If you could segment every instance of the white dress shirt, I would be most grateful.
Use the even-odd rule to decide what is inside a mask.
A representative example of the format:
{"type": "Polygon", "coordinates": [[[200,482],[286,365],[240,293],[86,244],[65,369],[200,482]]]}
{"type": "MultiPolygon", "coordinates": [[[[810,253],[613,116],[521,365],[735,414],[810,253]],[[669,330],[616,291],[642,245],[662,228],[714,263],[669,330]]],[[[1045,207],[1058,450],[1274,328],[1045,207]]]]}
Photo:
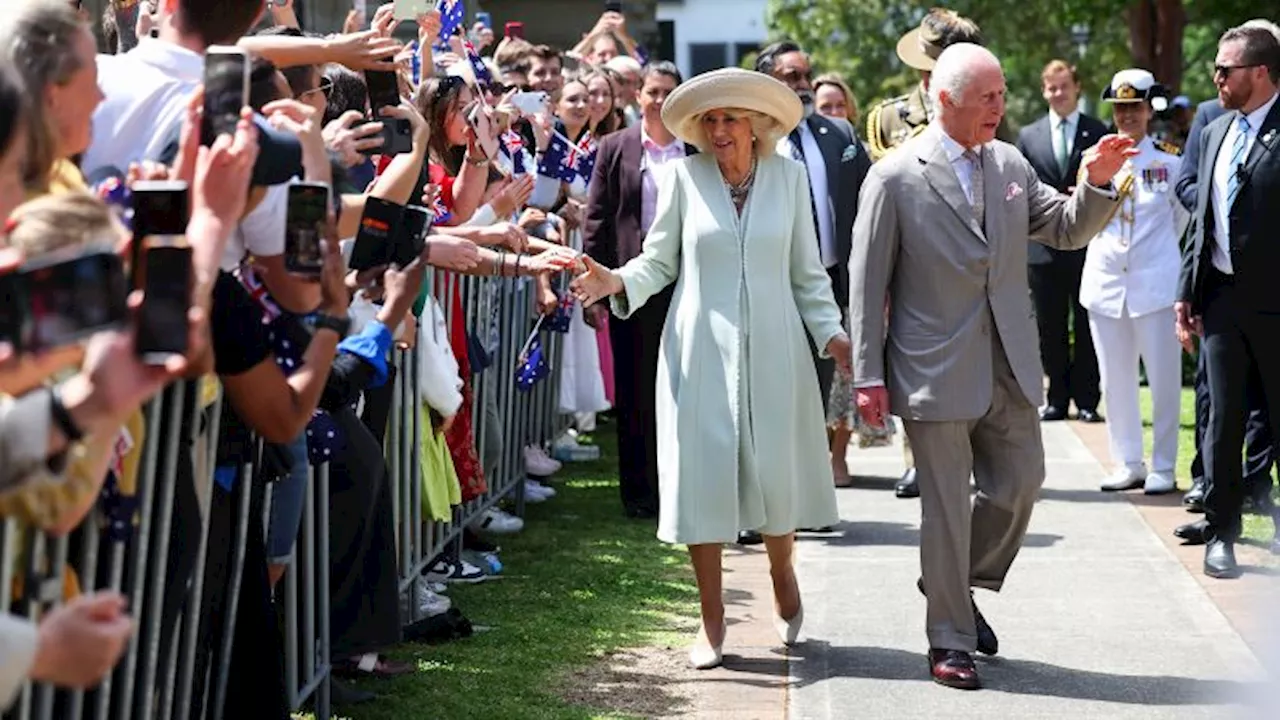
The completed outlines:
{"type": "MultiPolygon", "coordinates": [[[[1233,271],[1230,255],[1230,230],[1229,226],[1230,208],[1227,202],[1227,190],[1232,174],[1239,170],[1231,164],[1234,145],[1239,134],[1239,112],[1231,112],[1230,117],[1230,126],[1218,151],[1213,170],[1210,202],[1212,203],[1214,222],[1214,242],[1211,253],[1212,264],[1221,272],[1230,275],[1233,271]]],[[[1249,125],[1245,138],[1243,162],[1247,160],[1260,128],[1280,94],[1277,93],[1261,106],[1246,116],[1249,125]]]]}
{"type": "MultiPolygon", "coordinates": [[[[820,147],[807,121],[802,119],[798,127],[804,159],[810,183],[811,196],[816,210],[821,260],[825,268],[830,269],[838,263],[835,240],[834,211],[831,206],[825,160],[820,147]]],[[[788,157],[795,157],[789,135],[779,139],[778,152],[788,157]]]]}
{"type": "Polygon", "coordinates": [[[104,167],[113,167],[125,173],[130,163],[159,158],[168,143],[175,138],[174,130],[182,123],[188,102],[203,78],[204,56],[165,41],[144,37],[135,48],[122,55],[99,55],[97,59],[99,82],[104,98],[92,117],[92,140],[80,164],[87,177],[104,167]]]}
{"type": "MultiPolygon", "coordinates": [[[[973,189],[973,175],[978,169],[976,165],[963,154],[968,150],[943,131],[940,135],[942,139],[943,148],[949,162],[954,170],[967,199],[972,206],[974,202],[973,189]]],[[[980,145],[972,149],[980,156],[983,154],[984,146],[980,145]]]]}
{"type": "Polygon", "coordinates": [[[1074,139],[1079,121],[1080,112],[1074,111],[1064,118],[1058,115],[1051,110],[1049,116],[1051,131],[1052,147],[1055,159],[1059,156],[1060,151],[1069,160],[1073,149],[1074,139]],[[1065,141],[1065,152],[1062,148],[1064,141],[1062,124],[1066,124],[1065,141]]]}

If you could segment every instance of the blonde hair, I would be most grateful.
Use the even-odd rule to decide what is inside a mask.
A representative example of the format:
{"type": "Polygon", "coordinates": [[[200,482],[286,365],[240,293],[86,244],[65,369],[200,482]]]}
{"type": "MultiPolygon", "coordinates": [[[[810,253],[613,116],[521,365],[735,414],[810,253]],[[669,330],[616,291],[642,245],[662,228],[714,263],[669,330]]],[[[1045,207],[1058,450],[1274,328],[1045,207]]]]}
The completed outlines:
{"type": "Polygon", "coordinates": [[[741,108],[713,108],[695,115],[690,121],[692,139],[690,143],[703,152],[709,152],[710,144],[702,129],[702,121],[706,114],[718,110],[745,119],[750,124],[755,142],[754,148],[757,156],[773,154],[776,150],[777,141],[790,131],[772,117],[762,112],[741,108]]]}
{"type": "Polygon", "coordinates": [[[86,192],[72,192],[40,197],[25,203],[15,210],[10,218],[11,226],[6,238],[8,245],[20,250],[29,258],[65,249],[103,242],[114,246],[127,236],[127,232],[110,208],[99,199],[86,192]]]}
{"type": "Polygon", "coordinates": [[[824,85],[830,85],[839,89],[845,97],[847,108],[847,119],[854,127],[858,127],[859,113],[857,101],[850,87],[840,74],[832,72],[821,75],[814,80],[813,85],[814,92],[824,85]]]}

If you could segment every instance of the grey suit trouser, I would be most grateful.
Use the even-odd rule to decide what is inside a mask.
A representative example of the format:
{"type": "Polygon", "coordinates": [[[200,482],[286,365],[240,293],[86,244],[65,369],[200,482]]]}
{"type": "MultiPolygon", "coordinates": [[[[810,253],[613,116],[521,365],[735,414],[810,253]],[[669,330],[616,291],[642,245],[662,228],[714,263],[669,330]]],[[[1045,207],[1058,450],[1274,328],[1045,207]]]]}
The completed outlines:
{"type": "Polygon", "coordinates": [[[905,420],[903,425],[913,447],[922,502],[921,547],[922,580],[927,593],[927,632],[930,648],[976,651],[976,630],[969,588],[975,587],[998,591],[1021,546],[1045,473],[1044,454],[1037,408],[1030,403],[1020,389],[1005,356],[998,334],[993,331],[994,377],[992,403],[985,416],[975,420],[938,422],[905,420]],[[978,489],[970,504],[970,474],[978,489]]]}

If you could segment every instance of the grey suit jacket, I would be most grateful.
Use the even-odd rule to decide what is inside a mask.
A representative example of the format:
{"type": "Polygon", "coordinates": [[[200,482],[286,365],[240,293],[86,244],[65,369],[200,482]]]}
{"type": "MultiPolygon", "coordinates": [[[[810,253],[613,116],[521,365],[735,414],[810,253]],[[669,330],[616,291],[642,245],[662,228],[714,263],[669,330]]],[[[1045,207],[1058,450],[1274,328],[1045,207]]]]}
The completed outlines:
{"type": "Polygon", "coordinates": [[[850,260],[850,316],[856,386],[885,384],[889,390],[892,413],[908,419],[926,421],[972,420],[983,416],[991,405],[994,377],[992,332],[998,332],[1008,361],[1027,400],[1037,406],[1043,401],[1043,376],[1026,270],[1029,239],[1060,249],[1081,248],[1103,228],[1116,201],[1083,183],[1068,197],[1041,182],[1029,162],[1011,145],[995,140],[984,149],[985,230],[978,224],[941,142],[941,128],[936,124],[873,166],[862,189],[850,260]],[[885,326],[885,300],[891,305],[887,330],[885,326]]]}

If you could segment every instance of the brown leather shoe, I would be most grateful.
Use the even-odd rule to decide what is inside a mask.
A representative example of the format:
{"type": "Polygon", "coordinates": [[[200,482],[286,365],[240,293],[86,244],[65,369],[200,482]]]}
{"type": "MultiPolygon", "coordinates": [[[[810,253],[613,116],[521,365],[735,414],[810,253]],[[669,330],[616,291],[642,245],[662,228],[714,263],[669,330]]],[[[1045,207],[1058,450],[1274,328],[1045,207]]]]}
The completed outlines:
{"type": "Polygon", "coordinates": [[[949,649],[930,649],[928,655],[933,680],[937,683],[954,689],[973,690],[980,689],[981,685],[971,653],[949,649]]]}

